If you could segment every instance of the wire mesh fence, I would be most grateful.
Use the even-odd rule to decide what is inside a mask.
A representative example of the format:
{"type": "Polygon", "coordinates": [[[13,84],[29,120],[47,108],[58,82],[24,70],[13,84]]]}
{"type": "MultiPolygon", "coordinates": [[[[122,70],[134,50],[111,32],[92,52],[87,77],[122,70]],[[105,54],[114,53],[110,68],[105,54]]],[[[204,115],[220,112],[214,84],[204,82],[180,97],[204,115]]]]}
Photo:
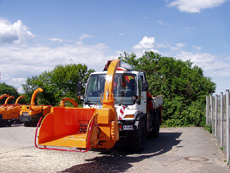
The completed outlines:
{"type": "Polygon", "coordinates": [[[229,90],[227,90],[225,95],[222,93],[219,95],[216,94],[215,96],[209,95],[211,96],[206,96],[206,125],[207,125],[212,129],[212,133],[219,143],[220,146],[223,150],[226,157],[226,160],[229,165],[230,149],[230,138],[229,134],[230,130],[229,121],[229,111],[230,107],[229,102],[229,90]]]}

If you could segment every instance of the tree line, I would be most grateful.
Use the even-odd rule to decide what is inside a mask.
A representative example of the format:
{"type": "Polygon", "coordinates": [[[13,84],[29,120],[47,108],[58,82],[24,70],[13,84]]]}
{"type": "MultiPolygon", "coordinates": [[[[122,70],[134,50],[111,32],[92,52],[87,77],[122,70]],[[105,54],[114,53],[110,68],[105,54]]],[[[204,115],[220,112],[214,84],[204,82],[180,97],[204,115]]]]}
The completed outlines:
{"type": "MultiPolygon", "coordinates": [[[[118,58],[136,67],[136,69],[145,72],[149,86],[149,91],[153,96],[162,95],[164,100],[163,107],[163,126],[203,126],[205,122],[205,102],[206,96],[215,92],[216,85],[211,80],[211,78],[204,76],[203,70],[199,67],[195,65],[190,61],[177,60],[172,57],[164,57],[157,53],[150,51],[144,53],[142,57],[138,58],[134,53],[129,54],[125,53],[118,58]]],[[[46,71],[39,75],[27,78],[26,83],[22,85],[23,87],[25,98],[22,102],[29,104],[33,91],[39,87],[43,88],[44,92],[38,94],[37,104],[52,105],[57,105],[63,97],[69,97],[75,99],[79,104],[83,104],[77,98],[77,87],[79,80],[82,84],[86,84],[89,75],[96,70],[90,69],[85,65],[79,64],[69,64],[67,65],[57,65],[52,71],[46,71]]],[[[0,85],[0,94],[8,94],[17,97],[20,95],[15,88],[4,83],[0,85]]],[[[82,85],[83,90],[81,94],[84,94],[85,85],[82,85]]]]}

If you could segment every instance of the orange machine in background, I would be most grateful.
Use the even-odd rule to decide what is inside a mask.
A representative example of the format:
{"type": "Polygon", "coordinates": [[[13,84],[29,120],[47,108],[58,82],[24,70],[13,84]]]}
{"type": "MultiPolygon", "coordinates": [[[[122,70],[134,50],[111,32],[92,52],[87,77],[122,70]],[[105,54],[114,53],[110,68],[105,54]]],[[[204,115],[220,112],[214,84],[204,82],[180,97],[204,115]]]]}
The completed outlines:
{"type": "Polygon", "coordinates": [[[25,97],[26,96],[21,96],[17,98],[15,102],[15,104],[7,106],[6,109],[6,115],[10,118],[12,118],[14,124],[15,123],[22,123],[19,118],[19,116],[21,109],[22,105],[19,104],[19,100],[25,97]]]}
{"type": "Polygon", "coordinates": [[[12,122],[12,119],[7,117],[6,113],[6,109],[9,98],[10,99],[15,97],[9,96],[8,94],[4,94],[0,96],[0,100],[1,100],[6,97],[8,98],[6,99],[4,104],[0,106],[0,126],[5,126],[3,125],[11,126],[12,122]]]}
{"type": "Polygon", "coordinates": [[[36,126],[36,125],[41,117],[43,117],[49,113],[50,113],[51,109],[51,105],[35,105],[35,99],[38,92],[43,92],[43,89],[41,88],[39,88],[34,91],[34,92],[31,99],[31,104],[29,105],[24,105],[21,107],[20,116],[19,116],[21,121],[24,123],[24,126],[36,126]]]}
{"type": "Polygon", "coordinates": [[[11,126],[12,123],[17,123],[21,122],[19,120],[19,113],[21,109],[21,107],[18,103],[21,98],[25,97],[26,96],[22,96],[18,97],[15,103],[16,104],[8,104],[8,102],[10,99],[14,99],[14,97],[12,96],[10,96],[6,94],[2,96],[1,95],[0,99],[6,97],[8,98],[5,101],[4,106],[3,104],[0,108],[0,123],[2,126],[7,125],[7,126],[11,126]]]}

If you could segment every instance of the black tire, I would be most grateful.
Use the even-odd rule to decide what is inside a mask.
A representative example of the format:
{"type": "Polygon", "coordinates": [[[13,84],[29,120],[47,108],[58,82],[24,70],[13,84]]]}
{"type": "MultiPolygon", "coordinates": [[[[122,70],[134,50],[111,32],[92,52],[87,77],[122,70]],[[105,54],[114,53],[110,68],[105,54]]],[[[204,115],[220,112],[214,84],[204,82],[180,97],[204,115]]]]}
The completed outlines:
{"type": "Polygon", "coordinates": [[[13,122],[8,122],[7,126],[8,125],[10,127],[11,127],[12,123],[13,122]]]}
{"type": "Polygon", "coordinates": [[[24,126],[26,127],[30,127],[31,125],[31,123],[29,122],[24,122],[24,126]]]}
{"type": "Polygon", "coordinates": [[[159,137],[160,123],[160,117],[158,116],[160,116],[158,108],[157,111],[153,119],[154,120],[153,123],[153,129],[150,133],[150,136],[154,138],[158,138],[159,137]]]}
{"type": "Polygon", "coordinates": [[[15,124],[23,124],[23,122],[21,120],[17,119],[15,120],[15,124]]]}
{"type": "Polygon", "coordinates": [[[131,133],[130,134],[128,138],[129,144],[130,149],[135,152],[142,152],[144,149],[145,142],[146,136],[146,128],[144,119],[141,119],[138,125],[138,129],[135,131],[131,133]]]}

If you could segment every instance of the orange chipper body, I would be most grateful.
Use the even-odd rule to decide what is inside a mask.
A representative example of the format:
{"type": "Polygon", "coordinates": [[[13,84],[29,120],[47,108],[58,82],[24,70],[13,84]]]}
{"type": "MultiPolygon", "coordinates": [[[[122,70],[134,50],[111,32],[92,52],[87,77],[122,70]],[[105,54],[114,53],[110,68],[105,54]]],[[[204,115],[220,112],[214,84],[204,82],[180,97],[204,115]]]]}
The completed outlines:
{"type": "MultiPolygon", "coordinates": [[[[63,104],[59,107],[53,107],[51,112],[42,120],[39,130],[38,139],[38,146],[35,141],[35,145],[39,148],[43,149],[47,149],[47,146],[66,147],[72,147],[81,150],[87,151],[92,148],[103,148],[108,149],[113,147],[119,138],[119,131],[118,127],[117,114],[114,106],[113,87],[113,83],[116,70],[119,65],[120,60],[113,60],[110,65],[107,73],[104,92],[103,101],[102,100],[103,105],[101,109],[93,108],[84,108],[72,107],[64,107],[63,104]]],[[[50,150],[55,148],[51,147],[50,150]]],[[[37,135],[36,134],[35,139],[36,139],[37,135]]]]}

